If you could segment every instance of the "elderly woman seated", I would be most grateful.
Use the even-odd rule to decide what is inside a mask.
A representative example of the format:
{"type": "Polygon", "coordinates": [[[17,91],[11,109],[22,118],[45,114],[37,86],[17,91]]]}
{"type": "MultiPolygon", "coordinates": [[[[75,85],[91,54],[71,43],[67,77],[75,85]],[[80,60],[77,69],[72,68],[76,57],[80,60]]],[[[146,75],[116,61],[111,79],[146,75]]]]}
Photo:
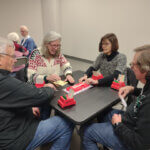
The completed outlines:
{"type": "MultiPolygon", "coordinates": [[[[16,32],[12,32],[8,34],[7,37],[9,40],[13,41],[15,48],[15,54],[16,58],[19,58],[23,56],[27,56],[29,53],[29,52],[26,48],[19,44],[20,40],[19,36],[16,32]]],[[[25,81],[25,72],[24,67],[25,69],[25,64],[24,64],[17,66],[13,67],[12,75],[16,77],[16,78],[20,80],[25,81]]]]}
{"type": "MultiPolygon", "coordinates": [[[[72,76],[72,68],[70,64],[64,56],[62,55],[60,50],[61,46],[61,35],[53,31],[49,31],[44,37],[41,48],[39,48],[33,51],[29,59],[28,74],[28,81],[34,84],[35,83],[38,81],[42,82],[45,81],[45,83],[50,82],[54,82],[60,80],[61,80],[60,73],[61,69],[64,74],[66,78],[65,80],[71,83],[74,83],[74,80],[72,76]]],[[[38,108],[34,108],[33,112],[35,112],[34,114],[37,116],[41,115],[42,120],[43,119],[46,119],[50,114],[50,107],[48,110],[47,105],[45,109],[45,107],[41,107],[43,108],[39,110],[38,108]],[[45,111],[45,114],[42,112],[45,111]]]]}

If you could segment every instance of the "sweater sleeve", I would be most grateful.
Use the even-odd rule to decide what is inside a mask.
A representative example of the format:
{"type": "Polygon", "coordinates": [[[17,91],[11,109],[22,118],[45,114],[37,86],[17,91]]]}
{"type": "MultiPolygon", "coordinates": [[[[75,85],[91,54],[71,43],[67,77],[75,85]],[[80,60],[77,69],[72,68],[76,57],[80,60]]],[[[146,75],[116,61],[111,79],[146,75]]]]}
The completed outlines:
{"type": "Polygon", "coordinates": [[[46,102],[50,101],[52,98],[54,94],[54,90],[52,88],[46,87],[41,88],[37,88],[33,85],[31,84],[25,83],[21,81],[11,77],[9,77],[1,81],[0,102],[0,108],[19,108],[31,106],[38,106],[46,102]]]}
{"type": "Polygon", "coordinates": [[[85,73],[88,77],[88,78],[92,76],[93,72],[93,71],[97,71],[100,67],[100,63],[102,55],[103,54],[99,54],[96,59],[92,66],[91,66],[87,69],[85,73]]]}
{"type": "Polygon", "coordinates": [[[117,60],[117,65],[115,70],[120,71],[122,74],[123,72],[126,68],[127,59],[125,55],[123,54],[119,54],[117,60]]]}
{"type": "Polygon", "coordinates": [[[30,39],[27,39],[27,43],[26,48],[29,52],[30,55],[31,53],[36,47],[34,40],[32,38],[28,38],[30,39]]]}
{"type": "Polygon", "coordinates": [[[28,66],[27,75],[28,79],[28,83],[29,82],[33,84],[35,83],[37,79],[41,81],[45,81],[44,80],[45,75],[41,75],[37,74],[37,70],[38,66],[42,64],[44,65],[42,58],[39,51],[38,50],[34,50],[31,55],[29,59],[28,66]]]}
{"type": "MultiPolygon", "coordinates": [[[[149,124],[150,120],[149,113],[150,115],[150,104],[149,100],[150,96],[143,101],[143,105],[139,108],[137,116],[137,119],[134,127],[132,127],[132,129],[128,127],[123,123],[119,124],[119,125],[115,130],[115,132],[121,141],[128,147],[133,150],[145,150],[149,148],[150,138],[149,139],[150,132],[150,128],[149,124]]],[[[127,118],[125,115],[125,119],[127,118]]]]}
{"type": "Polygon", "coordinates": [[[65,59],[64,55],[60,54],[59,58],[60,60],[60,66],[65,76],[68,74],[72,74],[72,68],[70,64],[70,62],[68,62],[66,58],[65,59]]]}
{"type": "Polygon", "coordinates": [[[101,86],[107,85],[107,86],[111,85],[111,84],[113,80],[118,78],[118,76],[121,72],[117,70],[115,70],[114,73],[108,76],[103,78],[103,79],[98,80],[98,85],[101,86]]]}
{"type": "Polygon", "coordinates": [[[128,128],[125,124],[121,123],[114,129],[116,130],[114,130],[116,134],[126,147],[133,150],[144,150],[142,146],[142,138],[134,131],[128,128]]]}
{"type": "Polygon", "coordinates": [[[103,85],[107,85],[107,86],[111,85],[111,84],[115,77],[115,79],[117,79],[119,74],[122,74],[126,68],[126,66],[127,60],[125,55],[123,54],[119,54],[117,58],[117,65],[114,72],[108,76],[104,77],[104,78],[99,80],[98,83],[98,85],[103,86],[103,85]]]}
{"type": "Polygon", "coordinates": [[[93,71],[97,71],[93,68],[95,67],[90,66],[84,74],[86,74],[88,78],[92,76],[93,72],[93,71]]]}

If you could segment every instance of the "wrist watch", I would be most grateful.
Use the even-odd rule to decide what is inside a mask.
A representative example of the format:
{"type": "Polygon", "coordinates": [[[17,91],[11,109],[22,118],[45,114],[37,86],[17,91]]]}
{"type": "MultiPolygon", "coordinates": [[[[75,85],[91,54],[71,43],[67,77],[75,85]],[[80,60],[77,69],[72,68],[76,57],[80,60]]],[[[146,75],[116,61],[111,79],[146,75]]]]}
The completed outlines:
{"type": "Polygon", "coordinates": [[[116,122],[118,123],[113,124],[114,128],[115,128],[120,124],[122,123],[120,122],[116,122]]]}

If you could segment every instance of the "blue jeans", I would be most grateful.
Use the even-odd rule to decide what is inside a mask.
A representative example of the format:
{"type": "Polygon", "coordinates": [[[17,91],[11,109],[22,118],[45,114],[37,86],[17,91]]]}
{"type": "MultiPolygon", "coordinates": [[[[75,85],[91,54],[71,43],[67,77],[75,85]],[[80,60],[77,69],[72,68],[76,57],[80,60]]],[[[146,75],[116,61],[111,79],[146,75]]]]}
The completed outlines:
{"type": "Polygon", "coordinates": [[[52,142],[51,150],[69,150],[71,137],[72,135],[73,127],[74,127],[72,123],[70,123],[62,118],[58,116],[55,116],[46,120],[40,121],[40,122],[37,128],[35,135],[33,139],[30,143],[26,149],[27,150],[33,150],[39,146],[44,144],[52,142]]]}
{"type": "Polygon", "coordinates": [[[99,150],[97,146],[97,143],[99,143],[114,150],[127,150],[116,135],[115,135],[113,127],[111,123],[111,120],[114,113],[119,114],[123,113],[122,111],[118,110],[112,110],[103,120],[108,122],[99,123],[95,123],[84,128],[83,144],[84,150],[99,150]]]}

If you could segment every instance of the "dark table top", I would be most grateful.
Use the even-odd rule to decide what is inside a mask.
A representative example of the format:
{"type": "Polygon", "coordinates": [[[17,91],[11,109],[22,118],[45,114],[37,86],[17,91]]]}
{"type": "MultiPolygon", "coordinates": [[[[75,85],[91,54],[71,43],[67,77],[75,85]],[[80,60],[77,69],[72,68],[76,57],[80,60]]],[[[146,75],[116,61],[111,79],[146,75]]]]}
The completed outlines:
{"type": "MultiPolygon", "coordinates": [[[[51,106],[60,113],[67,118],[73,122],[78,125],[80,125],[94,118],[99,113],[105,109],[112,106],[118,102],[119,101],[118,98],[117,91],[114,90],[109,87],[100,87],[96,86],[74,96],[74,98],[76,101],[76,105],[67,107],[68,108],[62,109],[57,103],[58,99],[66,93],[62,90],[56,91],[55,95],[53,99],[50,103],[51,106]]],[[[75,79],[76,83],[78,83],[78,79],[83,76],[83,71],[76,71],[72,73],[75,79]]],[[[62,87],[63,90],[66,87],[62,87]]],[[[71,86],[69,85],[68,85],[66,86],[71,86]]]]}

